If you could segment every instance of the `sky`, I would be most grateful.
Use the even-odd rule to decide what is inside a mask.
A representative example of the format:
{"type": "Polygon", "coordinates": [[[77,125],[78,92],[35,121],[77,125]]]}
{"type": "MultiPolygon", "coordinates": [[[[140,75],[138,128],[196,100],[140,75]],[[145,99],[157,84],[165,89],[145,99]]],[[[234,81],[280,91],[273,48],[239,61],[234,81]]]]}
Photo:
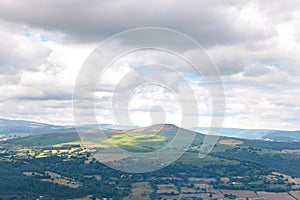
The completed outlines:
{"type": "MultiPolygon", "coordinates": [[[[248,128],[259,128],[295,130],[300,128],[300,0],[258,0],[254,1],[238,0],[223,1],[219,0],[204,1],[190,0],[185,1],[173,0],[154,1],[138,0],[123,1],[119,0],[43,0],[1,0],[0,8],[0,117],[11,119],[22,119],[57,124],[74,124],[74,114],[72,97],[76,81],[83,64],[96,47],[109,37],[120,32],[130,29],[146,27],[161,27],[175,30],[187,35],[202,45],[207,54],[219,69],[224,86],[225,96],[225,127],[248,128]]],[[[190,70],[179,60],[161,52],[145,50],[123,56],[112,65],[99,88],[95,93],[95,113],[99,123],[115,123],[109,104],[116,86],[128,72],[135,72],[131,75],[146,73],[139,67],[152,61],[170,66],[183,73],[185,80],[179,80],[176,74],[162,71],[159,76],[163,80],[168,80],[181,87],[186,81],[194,91],[198,104],[199,126],[208,126],[211,119],[212,105],[207,86],[199,79],[194,79],[190,70]]],[[[142,126],[160,122],[161,112],[165,115],[166,122],[179,124],[183,116],[179,113],[183,109],[175,94],[171,91],[158,85],[148,85],[132,91],[129,106],[131,110],[130,117],[135,125],[142,126]],[[152,120],[149,110],[156,114],[152,120]]],[[[126,42],[113,44],[105,50],[108,54],[126,46],[126,42]]],[[[183,49],[181,54],[189,56],[193,54],[193,49],[183,49]]],[[[83,100],[79,111],[85,113],[86,107],[83,100]]]]}

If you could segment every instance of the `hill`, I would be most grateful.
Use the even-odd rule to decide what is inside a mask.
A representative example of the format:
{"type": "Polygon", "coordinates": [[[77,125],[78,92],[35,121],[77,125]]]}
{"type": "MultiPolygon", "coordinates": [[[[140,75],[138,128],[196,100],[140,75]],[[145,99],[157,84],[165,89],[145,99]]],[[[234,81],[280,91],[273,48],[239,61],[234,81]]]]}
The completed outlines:
{"type": "MultiPolygon", "coordinates": [[[[248,129],[228,128],[222,128],[220,135],[224,136],[240,138],[251,139],[258,139],[282,142],[299,142],[300,140],[300,132],[299,130],[295,131],[272,130],[264,129],[248,129]]],[[[198,132],[205,133],[208,131],[208,128],[198,127],[193,129],[193,130],[198,132]]]]}
{"type": "MultiPolygon", "coordinates": [[[[139,128],[135,127],[121,126],[110,124],[92,124],[82,125],[78,127],[71,125],[55,125],[37,122],[21,120],[12,120],[0,118],[0,134],[5,135],[27,136],[30,135],[42,134],[62,132],[68,132],[70,133],[79,131],[82,132],[91,132],[108,131],[112,130],[112,133],[116,134],[122,130],[131,130],[132,133],[136,128],[135,132],[145,132],[145,129],[150,132],[151,132],[153,128],[153,131],[163,125],[157,125],[150,127],[145,127],[139,128]]],[[[230,137],[242,138],[247,139],[252,139],[267,140],[281,142],[300,142],[300,131],[287,131],[279,130],[257,129],[247,129],[227,128],[223,128],[220,133],[220,135],[230,137]]],[[[192,130],[205,134],[209,128],[197,127],[192,130]]],[[[164,124],[165,128],[173,128],[176,126],[169,124],[164,124]]],[[[7,138],[12,138],[14,137],[8,136],[1,136],[7,138]]]]}
{"type": "Polygon", "coordinates": [[[31,121],[21,120],[13,120],[0,118],[0,135],[2,135],[2,140],[10,139],[14,138],[27,136],[32,135],[36,135],[54,133],[74,133],[78,131],[81,132],[96,132],[102,130],[102,131],[123,129],[124,130],[129,129],[134,127],[119,126],[111,124],[91,124],[83,125],[76,127],[73,125],[54,125],[50,124],[31,121]]]}
{"type": "MultiPolygon", "coordinates": [[[[252,140],[241,138],[221,136],[211,152],[203,158],[199,159],[199,150],[206,135],[188,130],[169,124],[159,124],[147,127],[131,129],[127,131],[122,130],[98,129],[85,128],[86,132],[61,132],[33,135],[0,142],[0,163],[2,171],[0,175],[0,191],[0,199],[13,199],[17,191],[26,191],[16,194],[21,197],[35,197],[44,196],[45,199],[53,199],[59,195],[60,199],[66,199],[90,196],[101,198],[114,197],[114,199],[121,199],[138,190],[144,188],[153,199],[176,198],[176,195],[188,195],[194,197],[204,198],[210,195],[214,198],[237,197],[246,198],[248,194],[256,195],[256,191],[283,192],[287,195],[300,189],[300,173],[298,169],[300,164],[300,142],[279,142],[259,140],[252,140]],[[185,149],[185,153],[176,160],[160,170],[147,173],[139,173],[119,171],[104,165],[110,163],[123,166],[140,166],[142,158],[112,150],[114,145],[125,150],[139,153],[143,156],[147,153],[161,148],[170,142],[178,132],[184,136],[180,139],[195,136],[191,145],[185,149]]],[[[180,145],[172,147],[170,152],[159,155],[167,158],[170,154],[180,150],[180,145]]],[[[159,165],[164,163],[163,159],[159,162],[150,159],[148,164],[159,165]]]]}
{"type": "Polygon", "coordinates": [[[66,129],[71,127],[69,127],[57,126],[44,123],[35,122],[31,121],[19,120],[12,120],[0,118],[0,134],[9,134],[14,133],[12,134],[21,133],[29,133],[31,134],[48,132],[57,131],[61,129],[66,129]]]}

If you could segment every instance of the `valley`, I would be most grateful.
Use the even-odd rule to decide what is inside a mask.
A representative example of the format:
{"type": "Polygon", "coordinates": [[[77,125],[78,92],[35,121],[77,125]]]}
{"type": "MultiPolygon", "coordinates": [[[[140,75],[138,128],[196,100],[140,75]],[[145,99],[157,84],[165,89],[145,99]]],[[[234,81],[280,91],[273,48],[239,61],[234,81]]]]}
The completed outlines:
{"type": "MultiPolygon", "coordinates": [[[[298,199],[300,188],[300,172],[298,168],[300,164],[300,143],[277,142],[226,137],[221,136],[212,151],[203,159],[198,159],[198,152],[205,136],[197,132],[191,145],[177,161],[157,171],[146,173],[127,173],[112,169],[98,161],[121,163],[131,159],[129,155],[119,154],[109,150],[115,145],[128,151],[143,153],[156,151],[170,142],[179,128],[173,125],[156,126],[134,129],[127,132],[109,129],[105,132],[90,132],[79,135],[73,132],[50,133],[16,138],[2,141],[0,145],[0,163],[1,167],[0,182],[0,199],[7,199],[127,199],[235,199],[239,198],[250,199],[298,199]]],[[[181,131],[188,137],[191,131],[182,129],[181,131]]]]}

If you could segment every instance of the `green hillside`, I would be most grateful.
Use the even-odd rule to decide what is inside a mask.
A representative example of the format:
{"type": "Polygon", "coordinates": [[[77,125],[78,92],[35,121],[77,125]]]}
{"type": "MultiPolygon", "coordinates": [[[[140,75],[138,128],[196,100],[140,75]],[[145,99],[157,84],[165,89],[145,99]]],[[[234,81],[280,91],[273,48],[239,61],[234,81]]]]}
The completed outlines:
{"type": "Polygon", "coordinates": [[[34,135],[26,137],[22,137],[6,141],[5,143],[12,144],[17,144],[26,146],[31,147],[38,146],[43,147],[52,146],[58,144],[69,142],[79,141],[80,139],[77,133],[48,133],[50,134],[34,135]]]}

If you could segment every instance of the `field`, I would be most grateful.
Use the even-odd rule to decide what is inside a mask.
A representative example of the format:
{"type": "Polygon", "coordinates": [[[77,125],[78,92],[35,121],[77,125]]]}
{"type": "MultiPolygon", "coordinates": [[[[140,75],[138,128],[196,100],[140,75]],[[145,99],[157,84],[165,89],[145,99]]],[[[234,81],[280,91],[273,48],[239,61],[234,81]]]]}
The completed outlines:
{"type": "Polygon", "coordinates": [[[296,153],[300,154],[300,150],[282,150],[283,153],[296,153]]]}
{"type": "Polygon", "coordinates": [[[207,183],[214,182],[218,181],[214,178],[189,178],[187,179],[191,182],[206,182],[207,183]]]}
{"type": "Polygon", "coordinates": [[[279,193],[263,192],[257,192],[258,196],[262,197],[268,200],[294,200],[293,196],[292,198],[288,193],[279,193]]]}
{"type": "Polygon", "coordinates": [[[165,140],[165,138],[164,136],[156,135],[148,135],[140,133],[135,133],[134,135],[130,134],[125,134],[115,135],[111,136],[108,140],[108,142],[114,145],[123,146],[135,146],[141,143],[155,143],[160,142],[165,140]]]}
{"type": "Polygon", "coordinates": [[[36,177],[34,176],[41,177],[41,181],[54,183],[66,186],[72,188],[77,188],[83,185],[81,184],[83,183],[78,182],[75,180],[71,178],[65,177],[62,176],[53,172],[47,171],[43,174],[36,172],[23,172],[24,175],[31,177],[36,177]]]}
{"type": "Polygon", "coordinates": [[[130,156],[130,154],[117,154],[101,153],[97,153],[93,155],[93,158],[95,158],[100,161],[103,162],[109,162],[121,160],[130,156]]]}
{"type": "Polygon", "coordinates": [[[225,183],[231,182],[230,181],[230,179],[226,177],[224,177],[220,178],[221,181],[225,183]]]}
{"type": "Polygon", "coordinates": [[[111,144],[132,152],[150,152],[159,149],[164,146],[173,138],[174,134],[171,130],[170,132],[172,133],[168,133],[169,130],[165,132],[158,132],[160,133],[152,132],[158,128],[157,126],[155,129],[151,129],[147,131],[141,133],[142,129],[140,129],[127,132],[129,133],[108,134],[108,138],[104,140],[106,144],[111,144]]]}
{"type": "Polygon", "coordinates": [[[41,146],[52,146],[56,144],[60,144],[62,143],[69,142],[80,141],[80,139],[77,133],[51,133],[49,134],[35,135],[27,137],[23,137],[11,140],[9,140],[9,143],[14,144],[20,144],[28,147],[41,146]]]}
{"type": "Polygon", "coordinates": [[[284,179],[286,179],[290,182],[295,184],[294,187],[296,188],[300,188],[300,178],[294,178],[288,175],[276,172],[272,172],[273,175],[278,176],[284,177],[284,179]]]}
{"type": "Polygon", "coordinates": [[[132,186],[132,192],[130,196],[123,199],[126,200],[136,200],[138,199],[151,200],[150,195],[152,193],[152,189],[149,184],[149,182],[140,182],[136,183],[133,183],[132,186]]]}
{"type": "Polygon", "coordinates": [[[244,143],[243,141],[231,139],[226,139],[228,140],[221,140],[220,139],[219,144],[230,145],[237,146],[235,145],[240,145],[244,143]]]}
{"type": "Polygon", "coordinates": [[[90,142],[76,141],[75,142],[71,142],[61,143],[54,145],[53,146],[53,147],[57,147],[72,146],[80,146],[86,148],[92,149],[93,148],[109,148],[110,146],[111,145],[100,143],[94,142],[90,142]]]}
{"type": "Polygon", "coordinates": [[[240,190],[220,190],[222,194],[232,194],[236,196],[236,197],[247,198],[256,198],[258,197],[256,193],[254,191],[240,190]]]}
{"type": "Polygon", "coordinates": [[[299,199],[300,199],[300,191],[293,191],[289,192],[294,198],[299,199]]]}
{"type": "Polygon", "coordinates": [[[158,188],[156,192],[158,194],[179,194],[178,189],[174,184],[160,184],[156,186],[158,187],[156,188],[158,188]]]}

